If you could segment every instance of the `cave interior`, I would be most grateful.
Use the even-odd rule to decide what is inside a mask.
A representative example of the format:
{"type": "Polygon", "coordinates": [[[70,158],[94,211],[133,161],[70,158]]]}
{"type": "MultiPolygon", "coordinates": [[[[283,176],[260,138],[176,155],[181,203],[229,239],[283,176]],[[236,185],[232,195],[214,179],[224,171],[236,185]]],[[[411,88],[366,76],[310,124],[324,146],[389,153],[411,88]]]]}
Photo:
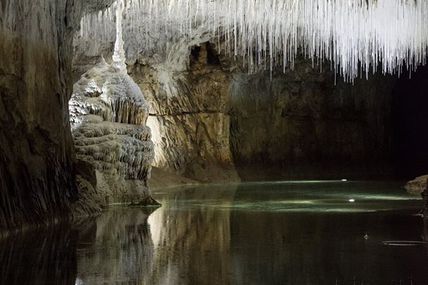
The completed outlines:
{"type": "Polygon", "coordinates": [[[424,130],[428,120],[428,1],[413,0],[334,0],[161,0],[0,0],[0,284],[291,284],[295,285],[362,284],[428,284],[428,132],[424,130]]]}

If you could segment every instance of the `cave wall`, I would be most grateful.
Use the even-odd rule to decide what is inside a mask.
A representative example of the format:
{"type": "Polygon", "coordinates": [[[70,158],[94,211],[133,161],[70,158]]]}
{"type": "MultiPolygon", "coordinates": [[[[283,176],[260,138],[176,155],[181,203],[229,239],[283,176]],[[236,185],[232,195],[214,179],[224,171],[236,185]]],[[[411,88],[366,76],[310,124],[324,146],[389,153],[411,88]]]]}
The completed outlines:
{"type": "Polygon", "coordinates": [[[238,170],[242,179],[317,178],[326,178],[330,179],[357,176],[363,177],[388,175],[390,170],[386,165],[390,158],[391,152],[391,94],[394,83],[394,78],[379,75],[371,76],[368,80],[358,79],[354,85],[345,83],[339,78],[335,86],[334,74],[328,70],[320,72],[319,68],[312,68],[311,61],[299,60],[294,70],[274,71],[272,76],[267,72],[250,75],[241,73],[235,75],[231,85],[231,147],[238,170]]]}
{"type": "Polygon", "coordinates": [[[73,148],[68,115],[68,100],[71,93],[71,66],[73,33],[78,27],[81,15],[85,12],[101,9],[111,4],[113,0],[84,1],[74,0],[63,1],[53,0],[2,0],[0,4],[0,172],[0,230],[22,226],[27,223],[38,223],[47,219],[51,221],[69,214],[70,205],[77,197],[74,177],[73,148]]]}
{"type": "MultiPolygon", "coordinates": [[[[269,71],[260,71],[250,75],[243,66],[241,60],[218,52],[214,44],[201,40],[184,40],[170,43],[170,48],[148,56],[142,52],[137,60],[128,61],[128,73],[139,85],[150,104],[150,113],[148,124],[152,131],[152,138],[155,144],[155,160],[152,166],[203,182],[291,178],[376,178],[390,176],[391,142],[391,94],[395,81],[394,76],[384,76],[378,73],[366,79],[357,79],[354,85],[346,83],[340,77],[335,84],[334,72],[329,69],[329,64],[325,63],[321,72],[319,67],[313,68],[311,61],[300,58],[296,61],[294,70],[274,70],[271,77],[269,71]]],[[[75,39],[76,52],[74,69],[77,73],[85,71],[87,64],[99,61],[99,54],[108,54],[109,44],[92,44],[75,39]]]]}
{"type": "Polygon", "coordinates": [[[0,3],[0,32],[1,36],[0,47],[0,114],[0,228],[17,226],[24,222],[36,222],[48,217],[52,219],[56,216],[61,216],[67,213],[69,205],[76,195],[73,179],[72,147],[67,108],[68,95],[72,93],[67,77],[71,52],[69,48],[71,41],[67,38],[72,24],[68,18],[74,1],[36,0],[5,0],[0,3]]]}

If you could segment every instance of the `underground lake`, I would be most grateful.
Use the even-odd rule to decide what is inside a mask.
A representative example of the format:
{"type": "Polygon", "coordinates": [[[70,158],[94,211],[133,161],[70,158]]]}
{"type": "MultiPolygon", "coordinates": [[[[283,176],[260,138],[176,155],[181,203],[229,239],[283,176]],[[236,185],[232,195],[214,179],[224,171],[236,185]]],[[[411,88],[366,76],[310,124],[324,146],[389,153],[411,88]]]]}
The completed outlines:
{"type": "Polygon", "coordinates": [[[96,285],[101,284],[174,285],[428,285],[428,31],[428,0],[0,0],[0,285],[96,285]]]}
{"type": "Polygon", "coordinates": [[[410,195],[396,182],[339,181],[298,181],[232,184],[228,185],[192,186],[156,191],[152,195],[163,205],[158,208],[148,208],[115,206],[96,217],[54,226],[48,229],[13,235],[0,242],[0,284],[254,284],[328,284],[335,285],[428,284],[428,262],[427,229],[419,215],[422,201],[410,195]]]}

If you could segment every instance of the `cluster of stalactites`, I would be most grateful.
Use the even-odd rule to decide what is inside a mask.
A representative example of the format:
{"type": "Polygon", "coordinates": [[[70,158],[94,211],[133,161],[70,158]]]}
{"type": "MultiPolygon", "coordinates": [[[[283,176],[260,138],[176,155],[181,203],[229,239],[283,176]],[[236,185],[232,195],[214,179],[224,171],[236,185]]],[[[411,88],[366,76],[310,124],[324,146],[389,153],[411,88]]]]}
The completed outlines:
{"type": "MultiPolygon", "coordinates": [[[[185,37],[194,37],[195,32],[211,33],[218,41],[220,50],[230,55],[243,58],[250,71],[262,67],[269,69],[279,65],[293,67],[296,56],[301,53],[313,60],[314,64],[320,64],[327,60],[338,74],[342,75],[347,81],[352,81],[357,77],[379,70],[385,73],[400,73],[403,67],[413,70],[426,61],[428,40],[428,1],[420,0],[214,0],[125,0],[124,36],[128,40],[128,52],[138,52],[167,46],[168,42],[185,37]]],[[[114,33],[114,18],[115,4],[111,8],[96,15],[88,15],[82,21],[81,34],[83,38],[109,41],[114,33]]]]}

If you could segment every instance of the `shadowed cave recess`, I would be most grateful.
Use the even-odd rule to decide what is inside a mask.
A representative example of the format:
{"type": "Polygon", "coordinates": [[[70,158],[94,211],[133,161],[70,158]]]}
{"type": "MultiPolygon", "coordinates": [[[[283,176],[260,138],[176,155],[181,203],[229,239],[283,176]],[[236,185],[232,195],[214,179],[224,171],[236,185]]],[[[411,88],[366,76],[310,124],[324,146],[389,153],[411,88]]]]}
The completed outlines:
{"type": "MultiPolygon", "coordinates": [[[[358,5],[346,8],[342,1],[319,1],[318,8],[306,0],[294,7],[292,1],[278,1],[273,4],[268,1],[162,1],[158,4],[143,0],[56,1],[5,0],[0,3],[0,114],[0,231],[23,228],[29,224],[55,223],[64,218],[75,218],[97,214],[110,204],[155,205],[149,190],[189,184],[230,183],[242,181],[367,179],[372,180],[409,180],[428,173],[428,135],[424,128],[427,118],[427,72],[426,63],[428,35],[426,29],[428,11],[426,2],[398,1],[395,5],[385,1],[360,1],[358,5]],[[400,38],[383,22],[395,14],[394,23],[402,29],[400,38]],[[365,12],[370,10],[373,19],[364,23],[365,12]],[[351,14],[349,26],[340,25],[351,14]]],[[[425,180],[409,187],[419,194],[425,186],[425,180]]]]}

